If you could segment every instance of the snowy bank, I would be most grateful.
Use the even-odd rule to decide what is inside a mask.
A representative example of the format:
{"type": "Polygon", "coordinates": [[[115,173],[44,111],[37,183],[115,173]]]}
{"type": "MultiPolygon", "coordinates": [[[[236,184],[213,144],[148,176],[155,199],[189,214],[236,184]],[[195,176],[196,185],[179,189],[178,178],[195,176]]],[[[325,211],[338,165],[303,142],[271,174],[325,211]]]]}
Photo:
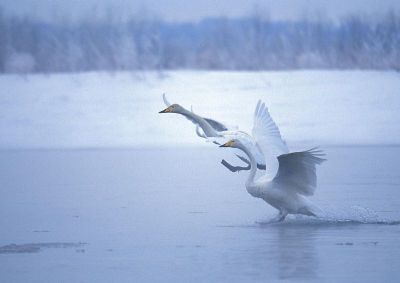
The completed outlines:
{"type": "Polygon", "coordinates": [[[172,145],[204,145],[203,141],[195,136],[193,124],[176,115],[161,115],[156,112],[164,108],[161,95],[164,91],[171,102],[177,102],[189,108],[192,104],[196,113],[235,125],[246,131],[251,131],[253,110],[258,99],[264,100],[288,144],[301,143],[312,145],[323,144],[400,144],[400,104],[400,74],[395,72],[359,71],[233,72],[183,71],[161,73],[93,73],[19,76],[15,75],[0,76],[0,148],[35,148],[118,147],[172,145]]]}

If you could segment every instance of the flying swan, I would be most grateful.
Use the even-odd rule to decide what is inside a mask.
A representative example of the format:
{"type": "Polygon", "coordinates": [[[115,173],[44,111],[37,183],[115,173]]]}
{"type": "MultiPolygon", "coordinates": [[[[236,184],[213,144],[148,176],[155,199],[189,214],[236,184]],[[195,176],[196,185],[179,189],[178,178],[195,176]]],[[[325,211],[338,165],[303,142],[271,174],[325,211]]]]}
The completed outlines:
{"type": "Polygon", "coordinates": [[[316,216],[322,211],[310,202],[305,196],[310,196],[314,194],[317,179],[316,172],[316,166],[326,160],[322,158],[325,154],[315,148],[305,151],[288,153],[286,145],[282,139],[278,128],[270,116],[267,107],[260,100],[255,108],[254,121],[252,132],[254,139],[259,146],[266,161],[267,166],[265,174],[256,179],[256,160],[254,155],[247,143],[237,138],[232,139],[219,147],[228,147],[237,148],[243,151],[249,158],[251,165],[251,169],[247,180],[245,184],[248,193],[254,197],[262,199],[279,211],[278,215],[272,221],[283,221],[288,214],[301,214],[311,216],[316,216]]]}
{"type": "MultiPolygon", "coordinates": [[[[257,161],[257,168],[265,171],[265,163],[264,158],[258,145],[252,137],[247,133],[233,128],[229,128],[222,123],[212,119],[202,117],[194,113],[193,110],[189,111],[179,104],[173,104],[169,103],[164,93],[163,96],[163,100],[167,108],[158,113],[174,113],[182,115],[196,125],[196,134],[199,136],[219,145],[229,139],[241,139],[247,146],[257,161]],[[203,133],[201,133],[199,128],[202,128],[203,133]]],[[[238,155],[241,160],[248,164],[248,167],[233,166],[223,159],[221,163],[231,171],[234,172],[242,170],[250,170],[250,162],[245,158],[238,155]]],[[[283,142],[284,151],[288,151],[286,146],[283,142]]]]}

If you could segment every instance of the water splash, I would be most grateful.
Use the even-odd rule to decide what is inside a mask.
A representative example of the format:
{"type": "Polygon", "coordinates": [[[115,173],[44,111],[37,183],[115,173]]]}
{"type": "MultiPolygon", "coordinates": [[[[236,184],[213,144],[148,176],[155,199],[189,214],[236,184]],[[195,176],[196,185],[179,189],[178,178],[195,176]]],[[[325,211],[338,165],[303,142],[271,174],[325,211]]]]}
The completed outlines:
{"type": "Polygon", "coordinates": [[[269,225],[273,224],[294,225],[335,225],[368,224],[391,225],[400,225],[400,220],[398,219],[382,218],[378,213],[371,209],[359,206],[354,206],[346,208],[326,208],[322,209],[320,214],[316,217],[310,217],[302,215],[289,215],[284,222],[277,222],[270,219],[263,221],[257,221],[256,223],[259,225],[269,225]]]}
{"type": "Polygon", "coordinates": [[[339,208],[325,208],[323,215],[317,218],[318,220],[331,222],[342,223],[365,224],[373,224],[392,225],[396,225],[400,224],[400,220],[391,219],[382,217],[375,211],[371,209],[365,207],[359,206],[352,206],[348,208],[337,209],[339,208]]]}

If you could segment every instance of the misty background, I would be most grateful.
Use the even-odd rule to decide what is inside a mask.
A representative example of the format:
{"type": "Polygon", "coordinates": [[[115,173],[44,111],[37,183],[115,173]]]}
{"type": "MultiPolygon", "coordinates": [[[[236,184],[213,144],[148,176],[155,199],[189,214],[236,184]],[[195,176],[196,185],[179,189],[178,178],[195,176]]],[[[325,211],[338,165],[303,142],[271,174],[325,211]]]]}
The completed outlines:
{"type": "Polygon", "coordinates": [[[0,263],[0,282],[275,282],[279,280],[315,282],[397,282],[400,277],[400,202],[400,131],[400,0],[266,0],[262,1],[214,0],[191,1],[161,0],[0,0],[0,263]],[[318,188],[311,201],[328,213],[320,219],[290,216],[282,224],[268,224],[277,211],[272,207],[250,196],[244,187],[249,172],[232,173],[220,164],[222,158],[235,165],[243,165],[232,150],[222,149],[199,138],[192,123],[183,117],[172,114],[158,114],[164,107],[163,92],[171,103],[177,103],[199,115],[210,118],[251,133],[254,109],[258,100],[264,101],[291,153],[319,146],[329,160],[317,168],[318,188]]]}
{"type": "Polygon", "coordinates": [[[89,71],[204,69],[221,70],[322,69],[400,69],[400,21],[399,4],[394,1],[339,1],[334,4],[324,1],[284,1],[278,5],[273,1],[196,1],[189,4],[179,1],[155,1],[145,2],[120,0],[115,2],[79,1],[6,1],[0,7],[0,73],[40,73],[89,71]]]}

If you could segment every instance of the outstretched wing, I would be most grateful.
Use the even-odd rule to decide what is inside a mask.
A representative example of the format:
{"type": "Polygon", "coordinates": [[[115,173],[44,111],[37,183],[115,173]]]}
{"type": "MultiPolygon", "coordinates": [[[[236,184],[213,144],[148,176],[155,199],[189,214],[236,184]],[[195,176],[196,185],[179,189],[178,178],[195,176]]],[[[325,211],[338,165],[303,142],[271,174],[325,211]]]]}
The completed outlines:
{"type": "Polygon", "coordinates": [[[165,93],[163,93],[163,99],[164,103],[168,108],[171,104],[167,99],[165,93]]]}
{"type": "Polygon", "coordinates": [[[278,183],[280,188],[294,191],[300,194],[310,196],[308,195],[313,195],[316,188],[317,179],[316,172],[316,166],[326,160],[321,157],[325,156],[322,151],[318,150],[317,147],[309,150],[300,152],[295,152],[278,156],[279,166],[277,174],[273,180],[273,182],[278,183]]]}
{"type": "Polygon", "coordinates": [[[263,153],[266,164],[266,173],[268,177],[272,179],[276,174],[279,166],[277,157],[283,154],[289,153],[288,147],[282,138],[279,130],[275,123],[271,117],[265,104],[258,101],[255,111],[254,116],[254,122],[252,132],[252,134],[256,142],[256,145],[261,151],[263,153]]]}
{"type": "MultiPolygon", "coordinates": [[[[223,124],[222,123],[215,120],[214,119],[206,118],[203,117],[203,118],[214,130],[219,131],[224,131],[228,130],[228,127],[223,124]]],[[[194,113],[193,106],[191,106],[191,112],[194,113]]]]}
{"type": "MultiPolygon", "coordinates": [[[[202,118],[213,128],[217,131],[224,131],[228,130],[228,127],[223,124],[222,123],[215,120],[208,118],[202,118]]],[[[191,106],[191,112],[194,113],[193,106],[191,106]]]]}

